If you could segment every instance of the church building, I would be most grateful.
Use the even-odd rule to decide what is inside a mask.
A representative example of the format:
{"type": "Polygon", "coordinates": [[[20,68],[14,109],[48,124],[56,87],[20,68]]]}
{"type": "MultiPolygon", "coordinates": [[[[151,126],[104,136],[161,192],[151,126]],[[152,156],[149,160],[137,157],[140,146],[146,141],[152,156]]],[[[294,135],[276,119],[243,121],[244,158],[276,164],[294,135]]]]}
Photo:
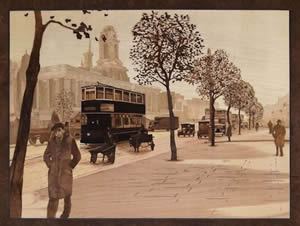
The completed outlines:
{"type": "MultiPolygon", "coordinates": [[[[81,87],[98,82],[109,85],[143,93],[146,95],[146,117],[151,120],[156,116],[168,116],[167,99],[166,93],[158,88],[142,86],[131,82],[127,74],[127,68],[124,66],[119,58],[119,41],[115,29],[111,26],[106,26],[99,35],[99,51],[97,63],[94,67],[93,62],[93,54],[91,50],[91,42],[89,42],[88,50],[83,54],[83,58],[79,67],[64,64],[42,67],[38,77],[38,82],[35,90],[32,114],[31,128],[41,128],[47,125],[51,117],[52,112],[56,109],[58,93],[62,90],[72,92],[73,96],[73,109],[74,115],[80,112],[81,100],[81,87]]],[[[10,64],[15,66],[11,69],[10,80],[10,94],[11,98],[10,107],[10,111],[11,121],[19,118],[20,110],[26,83],[26,71],[29,60],[29,56],[27,52],[23,55],[18,71],[15,64],[10,64]]],[[[180,121],[189,120],[188,108],[198,108],[201,106],[196,106],[190,105],[190,102],[185,104],[184,96],[173,92],[172,95],[175,115],[180,116],[180,121]]],[[[208,102],[203,102],[204,106],[208,106],[208,102]]],[[[192,120],[200,119],[201,115],[192,120]]]]}

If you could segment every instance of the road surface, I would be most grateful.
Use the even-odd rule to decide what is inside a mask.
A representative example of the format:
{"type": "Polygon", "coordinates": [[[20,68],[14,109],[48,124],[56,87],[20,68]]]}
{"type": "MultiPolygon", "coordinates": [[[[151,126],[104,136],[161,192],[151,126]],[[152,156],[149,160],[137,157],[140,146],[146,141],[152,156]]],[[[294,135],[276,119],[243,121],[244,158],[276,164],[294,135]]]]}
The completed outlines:
{"type": "MultiPolygon", "coordinates": [[[[127,143],[122,143],[118,145],[116,160],[115,164],[104,164],[100,161],[95,165],[89,164],[89,154],[82,151],[83,158],[79,165],[74,171],[74,192],[72,198],[73,203],[71,217],[76,218],[128,218],[152,217],[163,218],[244,218],[267,218],[272,217],[289,218],[289,143],[286,143],[284,150],[285,157],[276,157],[271,136],[264,129],[257,132],[252,131],[244,135],[232,137],[234,142],[224,142],[226,138],[217,138],[216,147],[210,147],[206,140],[200,140],[191,137],[177,138],[178,156],[179,162],[170,162],[169,139],[168,132],[158,132],[154,133],[156,146],[153,152],[145,147],[138,153],[134,153],[127,143]]],[[[41,158],[42,151],[46,146],[39,146],[29,147],[28,153],[28,160],[25,167],[24,184],[24,200],[23,217],[45,217],[47,202],[47,170],[41,158]]],[[[62,212],[62,201],[58,210],[62,212]]]]}

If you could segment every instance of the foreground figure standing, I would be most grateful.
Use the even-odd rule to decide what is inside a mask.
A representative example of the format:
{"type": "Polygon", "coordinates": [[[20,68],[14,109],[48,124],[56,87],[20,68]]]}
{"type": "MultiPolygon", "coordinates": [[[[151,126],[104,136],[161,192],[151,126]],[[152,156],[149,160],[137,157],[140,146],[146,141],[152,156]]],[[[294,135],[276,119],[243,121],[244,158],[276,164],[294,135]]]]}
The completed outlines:
{"type": "Polygon", "coordinates": [[[60,218],[68,218],[70,214],[71,210],[71,205],[72,185],[73,181],[72,170],[77,165],[81,158],[81,154],[73,137],[72,137],[66,132],[62,123],[56,123],[51,130],[51,135],[49,139],[47,147],[44,154],[44,160],[46,164],[49,169],[48,176],[48,187],[49,201],[47,209],[47,218],[55,218],[59,203],[59,199],[64,199],[64,210],[60,218]]]}
{"type": "Polygon", "coordinates": [[[272,134],[275,140],[276,150],[276,156],[278,156],[278,149],[280,149],[280,156],[283,156],[283,154],[284,140],[286,132],[285,127],[281,125],[281,120],[277,120],[277,125],[275,125],[273,129],[272,134]]]}

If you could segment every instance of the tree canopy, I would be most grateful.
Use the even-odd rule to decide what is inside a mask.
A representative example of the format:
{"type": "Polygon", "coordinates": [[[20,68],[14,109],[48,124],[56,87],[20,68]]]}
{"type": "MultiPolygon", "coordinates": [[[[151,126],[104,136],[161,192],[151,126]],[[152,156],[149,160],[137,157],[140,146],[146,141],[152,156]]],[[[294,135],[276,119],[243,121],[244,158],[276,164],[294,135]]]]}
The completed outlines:
{"type": "Polygon", "coordinates": [[[156,12],[152,12],[151,14],[144,13],[141,19],[134,27],[132,31],[133,37],[133,47],[130,52],[130,57],[133,61],[133,64],[137,66],[133,69],[138,73],[135,79],[139,84],[150,85],[154,82],[157,82],[165,86],[176,81],[181,81],[193,71],[195,57],[199,56],[203,47],[203,40],[198,32],[195,25],[190,23],[190,19],[188,15],[180,15],[174,14],[174,17],[166,12],[166,13],[160,15],[156,12]]]}
{"type": "Polygon", "coordinates": [[[190,83],[197,84],[197,92],[203,99],[207,99],[211,96],[214,101],[225,93],[228,86],[232,84],[237,82],[240,78],[240,70],[231,62],[229,60],[227,53],[223,50],[216,50],[212,55],[210,50],[208,50],[208,54],[202,57],[195,62],[195,69],[190,79],[190,83]]]}

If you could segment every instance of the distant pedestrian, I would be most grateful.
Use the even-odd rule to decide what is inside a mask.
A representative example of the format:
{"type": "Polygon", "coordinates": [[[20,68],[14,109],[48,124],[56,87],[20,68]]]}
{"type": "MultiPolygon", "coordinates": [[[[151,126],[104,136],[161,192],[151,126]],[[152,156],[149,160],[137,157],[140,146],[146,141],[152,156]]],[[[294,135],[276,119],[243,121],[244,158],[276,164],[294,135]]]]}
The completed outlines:
{"type": "Polygon", "coordinates": [[[280,149],[280,156],[283,156],[283,152],[284,142],[286,132],[285,127],[281,125],[281,120],[277,120],[277,125],[275,125],[272,131],[272,134],[275,140],[276,150],[276,156],[278,156],[278,149],[280,149]]]}
{"type": "Polygon", "coordinates": [[[269,134],[272,134],[273,126],[272,122],[270,121],[272,120],[270,120],[267,125],[268,125],[269,130],[269,134]]]}
{"type": "Polygon", "coordinates": [[[255,125],[256,131],[258,131],[259,127],[259,123],[257,121],[255,125]]]}
{"type": "Polygon", "coordinates": [[[228,141],[231,142],[232,131],[232,127],[231,124],[229,124],[227,129],[226,132],[226,136],[228,137],[228,141]]]}
{"type": "Polygon", "coordinates": [[[65,132],[63,123],[56,123],[51,130],[51,135],[46,149],[43,157],[46,164],[49,169],[48,174],[48,190],[49,200],[47,210],[47,218],[55,218],[59,203],[59,199],[64,199],[64,209],[62,214],[59,218],[68,218],[70,214],[71,210],[71,204],[72,186],[73,180],[72,171],[81,159],[81,155],[74,138],[65,132]]]}

